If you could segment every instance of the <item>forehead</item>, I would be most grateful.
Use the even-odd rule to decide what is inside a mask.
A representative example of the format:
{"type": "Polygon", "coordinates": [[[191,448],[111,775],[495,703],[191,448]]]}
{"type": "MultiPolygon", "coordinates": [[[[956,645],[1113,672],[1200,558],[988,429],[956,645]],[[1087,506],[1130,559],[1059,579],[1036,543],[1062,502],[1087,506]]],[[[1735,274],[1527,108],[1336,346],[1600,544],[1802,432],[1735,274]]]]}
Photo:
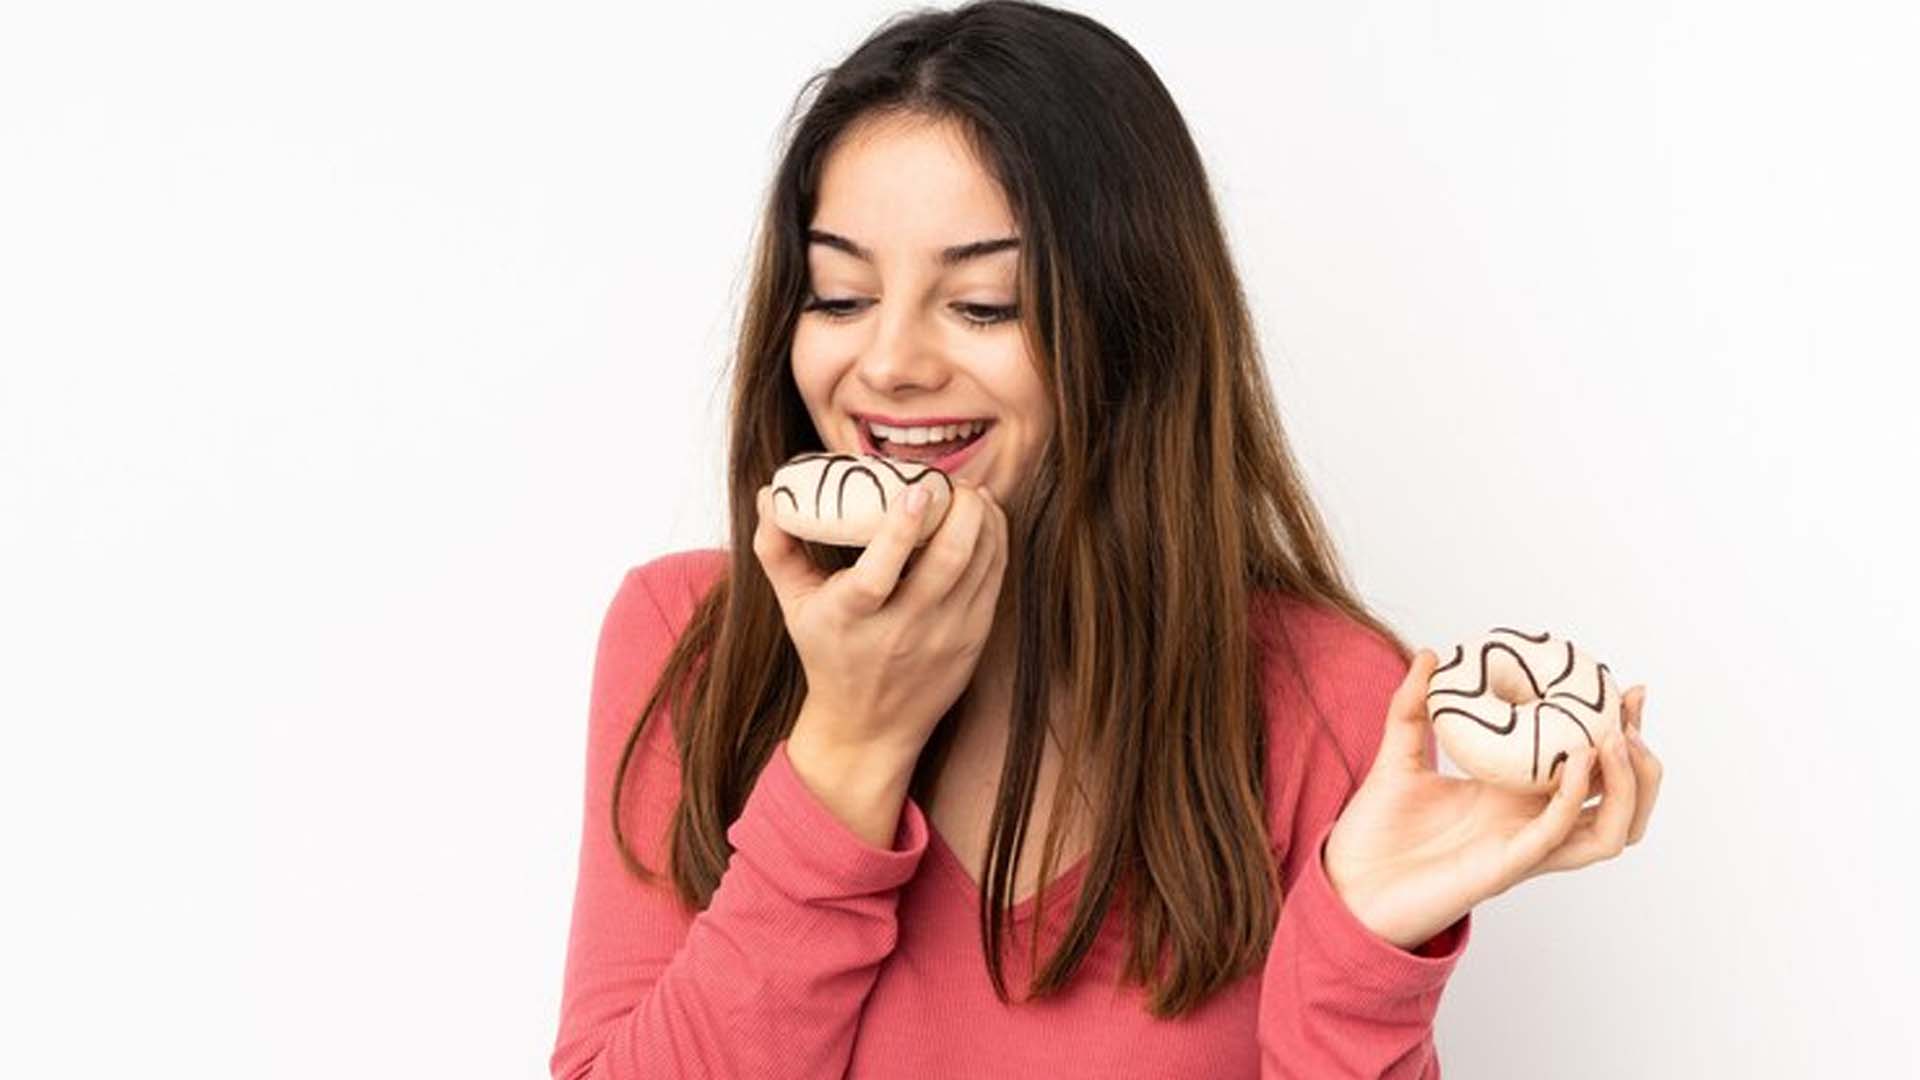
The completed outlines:
{"type": "MultiPolygon", "coordinates": [[[[853,238],[886,260],[890,252],[922,260],[943,247],[957,243],[1016,233],[1015,223],[1004,195],[954,122],[901,117],[867,120],[849,129],[829,152],[823,167],[813,226],[853,238]]],[[[831,250],[815,244],[813,252],[821,255],[831,250]]]]}

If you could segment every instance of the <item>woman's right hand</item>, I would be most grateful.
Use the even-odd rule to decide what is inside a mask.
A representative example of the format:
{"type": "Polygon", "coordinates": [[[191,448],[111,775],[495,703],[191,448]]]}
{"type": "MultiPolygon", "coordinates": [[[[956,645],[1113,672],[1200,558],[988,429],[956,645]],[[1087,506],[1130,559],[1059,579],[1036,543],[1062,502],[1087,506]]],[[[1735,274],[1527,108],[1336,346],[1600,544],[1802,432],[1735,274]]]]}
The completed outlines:
{"type": "Polygon", "coordinates": [[[889,508],[881,530],[852,566],[827,576],[812,564],[799,540],[773,523],[769,487],[760,488],[754,550],[773,587],[807,677],[807,700],[794,731],[838,751],[861,756],[876,754],[909,770],[937,725],[970,682],[992,626],[1007,559],[1007,519],[990,494],[966,481],[956,481],[947,515],[902,580],[921,522],[906,512],[904,497],[889,508]]]}

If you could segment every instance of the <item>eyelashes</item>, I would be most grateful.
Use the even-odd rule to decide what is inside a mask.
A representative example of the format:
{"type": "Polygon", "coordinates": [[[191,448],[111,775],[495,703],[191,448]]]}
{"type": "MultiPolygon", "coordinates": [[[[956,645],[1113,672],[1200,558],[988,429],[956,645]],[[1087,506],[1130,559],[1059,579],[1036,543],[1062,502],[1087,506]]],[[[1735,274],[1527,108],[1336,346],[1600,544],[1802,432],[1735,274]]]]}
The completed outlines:
{"type": "MultiPolygon", "coordinates": [[[[1018,319],[1019,309],[1014,305],[1001,306],[964,303],[957,303],[952,307],[961,313],[966,325],[974,329],[986,329],[1018,319]]],[[[802,307],[802,312],[816,312],[831,321],[844,321],[853,317],[862,301],[849,299],[826,299],[809,296],[807,303],[802,307]]]]}

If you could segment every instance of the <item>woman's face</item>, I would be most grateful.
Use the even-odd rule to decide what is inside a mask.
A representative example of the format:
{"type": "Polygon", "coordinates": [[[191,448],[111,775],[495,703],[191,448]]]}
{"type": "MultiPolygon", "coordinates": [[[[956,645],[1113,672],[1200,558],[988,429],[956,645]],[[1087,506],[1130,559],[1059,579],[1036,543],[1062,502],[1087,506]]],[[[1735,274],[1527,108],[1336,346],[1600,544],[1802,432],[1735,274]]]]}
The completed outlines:
{"type": "MultiPolygon", "coordinates": [[[[909,426],[980,419],[990,424],[952,475],[989,489],[1004,507],[1012,502],[1051,431],[1051,411],[1020,326],[1017,231],[1004,195],[951,125],[918,118],[886,118],[851,127],[824,163],[808,250],[809,298],[794,333],[790,357],[795,382],[825,447],[831,452],[875,452],[866,420],[892,418],[909,426]],[[950,250],[1001,239],[1010,242],[970,253],[950,250]]],[[[893,456],[917,456],[895,445],[878,448],[893,456]]]]}

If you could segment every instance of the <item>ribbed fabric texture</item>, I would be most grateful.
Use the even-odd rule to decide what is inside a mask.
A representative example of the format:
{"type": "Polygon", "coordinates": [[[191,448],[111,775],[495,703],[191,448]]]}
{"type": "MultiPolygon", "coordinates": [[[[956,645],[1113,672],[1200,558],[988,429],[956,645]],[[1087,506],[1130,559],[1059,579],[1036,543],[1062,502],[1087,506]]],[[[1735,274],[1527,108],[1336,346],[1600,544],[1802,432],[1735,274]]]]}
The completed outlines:
{"type": "MultiPolygon", "coordinates": [[[[557,1079],[922,1077],[1431,1078],[1441,1075],[1431,1027],[1444,987],[1471,934],[1470,914],[1415,951],[1401,949],[1367,931],[1331,890],[1319,854],[1334,820],[1373,760],[1389,699],[1407,669],[1386,643],[1348,619],[1280,597],[1257,617],[1278,619],[1304,670],[1304,686],[1276,651],[1267,671],[1269,829],[1281,861],[1284,895],[1267,963],[1178,1019],[1161,1021],[1144,1011],[1145,989],[1117,984],[1126,949],[1124,908],[1111,907],[1096,943],[1064,994],[1027,1002],[1027,938],[1041,925],[1043,964],[1064,929],[1085,865],[1059,873],[1040,903],[1030,897],[1014,908],[1014,941],[1004,957],[1011,1003],[998,1001],[988,978],[976,920],[980,894],[962,863],[909,799],[890,849],[871,846],[840,822],[795,774],[780,742],[727,834],[734,854],[706,911],[687,913],[666,884],[644,886],[621,865],[608,824],[612,777],[628,732],[700,595],[727,566],[724,550],[673,553],[628,571],[605,614],[593,674],[579,866],[551,1074],[557,1079]],[[1303,723],[1319,730],[1303,758],[1296,732],[1303,723]]],[[[665,830],[680,789],[677,756],[664,715],[636,748],[621,812],[628,843],[650,869],[665,870],[665,830]]]]}

